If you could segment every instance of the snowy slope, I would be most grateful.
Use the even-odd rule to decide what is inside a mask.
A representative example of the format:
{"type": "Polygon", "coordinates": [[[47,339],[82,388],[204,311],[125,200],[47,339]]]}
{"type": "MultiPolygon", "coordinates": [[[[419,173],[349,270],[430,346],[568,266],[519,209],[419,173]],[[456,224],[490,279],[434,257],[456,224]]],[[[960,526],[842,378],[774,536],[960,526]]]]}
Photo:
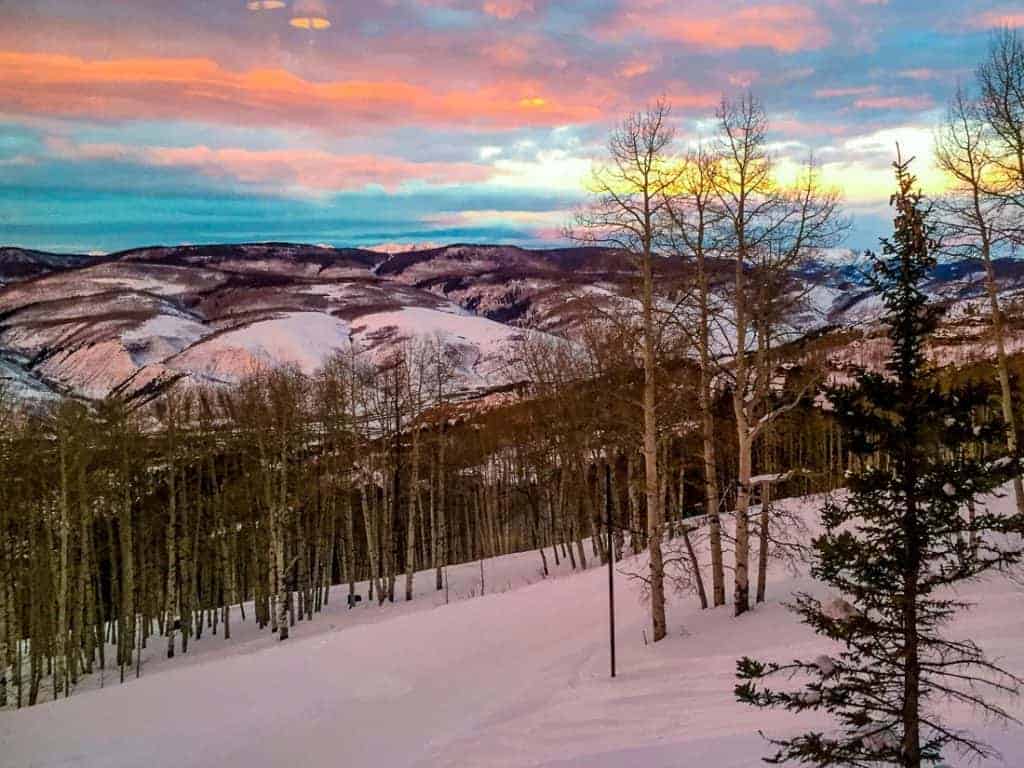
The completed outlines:
{"type": "Polygon", "coordinates": [[[293,365],[309,375],[319,369],[331,354],[345,351],[350,345],[348,324],[328,314],[313,312],[295,312],[248,324],[219,333],[175,356],[168,361],[168,367],[209,381],[233,383],[262,368],[284,365],[293,365]]]}
{"type": "Polygon", "coordinates": [[[0,289],[0,353],[5,353],[12,379],[35,383],[41,392],[53,388],[99,399],[113,392],[134,393],[161,382],[234,383],[259,368],[291,364],[311,374],[332,355],[351,350],[371,361],[382,361],[412,338],[440,339],[457,365],[455,388],[464,395],[480,393],[508,383],[509,361],[522,332],[488,319],[437,294],[373,274],[384,253],[283,244],[247,245],[141,249],[111,256],[85,268],[54,273],[0,289]]]}
{"type": "MultiPolygon", "coordinates": [[[[768,604],[737,620],[728,609],[700,612],[691,596],[675,596],[669,611],[670,637],[656,645],[645,645],[642,633],[648,622],[635,585],[621,573],[643,565],[632,558],[620,564],[617,585],[619,678],[608,679],[606,570],[593,567],[584,573],[541,580],[539,555],[531,552],[484,562],[486,596],[480,598],[478,563],[450,568],[450,605],[432,587],[432,578],[421,573],[414,602],[345,610],[342,591],[336,590],[327,612],[295,627],[294,636],[282,645],[234,617],[233,640],[207,636],[195,643],[187,659],[159,660],[151,646],[141,680],[74,695],[68,700],[0,714],[0,755],[5,768],[68,766],[226,767],[255,768],[301,763],[304,768],[334,767],[561,768],[755,768],[769,749],[756,731],[779,735],[800,727],[792,714],[760,712],[734,703],[732,692],[736,659],[746,654],[783,660],[823,652],[823,644],[780,605],[795,588],[823,592],[805,576],[772,571],[768,604]]],[[[1015,673],[1024,673],[1024,590],[1001,576],[966,588],[961,595],[980,604],[950,629],[977,641],[1015,673]]],[[[980,764],[1018,768],[1024,749],[1024,730],[982,721],[969,710],[949,713],[953,725],[971,728],[1001,750],[1008,760],[980,764]]],[[[814,500],[784,502],[811,514],[814,500]]],[[[825,725],[812,717],[798,723],[804,727],[825,725]]],[[[1019,702],[1008,702],[1012,712],[1024,715],[1019,702]]]]}
{"type": "Polygon", "coordinates": [[[512,365],[516,355],[516,347],[526,337],[523,331],[465,312],[442,311],[420,307],[404,307],[396,311],[371,314],[360,317],[355,326],[365,348],[396,343],[402,338],[416,337],[440,340],[456,361],[456,377],[466,386],[481,389],[510,381],[514,376],[512,365]]]}

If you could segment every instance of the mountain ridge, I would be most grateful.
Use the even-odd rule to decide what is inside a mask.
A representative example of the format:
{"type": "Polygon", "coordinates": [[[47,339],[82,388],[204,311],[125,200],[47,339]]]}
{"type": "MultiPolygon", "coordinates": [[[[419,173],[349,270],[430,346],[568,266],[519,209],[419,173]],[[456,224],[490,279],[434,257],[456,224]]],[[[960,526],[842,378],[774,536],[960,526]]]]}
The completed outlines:
{"type": "MultiPolygon", "coordinates": [[[[139,247],[101,256],[50,253],[11,247],[0,249],[0,378],[11,382],[21,397],[42,398],[68,394],[95,400],[116,392],[132,396],[183,378],[206,384],[233,383],[262,365],[292,364],[310,373],[331,355],[344,352],[379,362],[413,339],[439,339],[456,364],[458,396],[473,397],[510,384],[516,349],[531,332],[571,338],[594,302],[615,307],[634,300],[631,268],[622,251],[597,247],[530,249],[517,246],[464,243],[394,252],[289,243],[253,243],[139,247]]],[[[862,327],[876,321],[880,313],[850,255],[845,261],[833,255],[809,265],[798,276],[809,297],[799,327],[802,332],[835,327],[862,327]]],[[[957,337],[984,343],[982,266],[977,261],[940,263],[928,283],[935,300],[947,303],[957,337]]],[[[1016,307],[1024,291],[1024,263],[1003,259],[994,266],[1009,307],[1016,307]]],[[[669,258],[659,264],[659,274],[670,279],[682,263],[669,258]]],[[[844,361],[855,362],[865,354],[860,347],[844,361]]],[[[1010,344],[1024,347],[1024,338],[1010,344]]]]}

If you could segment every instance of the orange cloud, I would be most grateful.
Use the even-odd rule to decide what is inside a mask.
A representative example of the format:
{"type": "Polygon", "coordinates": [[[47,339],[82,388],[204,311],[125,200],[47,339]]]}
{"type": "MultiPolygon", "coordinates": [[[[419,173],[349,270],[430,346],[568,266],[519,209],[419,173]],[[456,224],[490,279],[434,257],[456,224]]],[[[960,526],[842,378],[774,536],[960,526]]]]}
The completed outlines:
{"type": "Polygon", "coordinates": [[[639,8],[626,10],[605,32],[612,37],[618,37],[628,30],[642,29],[654,36],[709,48],[731,50],[747,47],[765,47],[788,53],[822,47],[830,41],[830,31],[821,21],[813,9],[801,5],[784,3],[751,6],[711,11],[701,11],[691,8],[681,10],[674,4],[654,4],[644,1],[639,8]]]}
{"type": "Polygon", "coordinates": [[[0,111],[107,119],[149,119],[190,117],[194,120],[231,123],[311,125],[340,132],[353,123],[373,124],[424,123],[501,126],[552,125],[600,119],[598,108],[580,103],[565,103],[533,81],[504,81],[472,90],[439,92],[418,84],[389,80],[350,80],[321,82],[304,79],[283,69],[228,70],[209,58],[154,58],[91,60],[66,55],[0,52],[0,111]]]}
{"type": "Polygon", "coordinates": [[[469,163],[413,162],[398,158],[369,155],[340,155],[318,150],[290,149],[256,151],[238,148],[179,147],[140,147],[115,144],[73,144],[54,140],[50,145],[51,150],[69,159],[121,161],[166,168],[189,168],[212,178],[228,178],[246,184],[282,186],[320,192],[351,190],[377,186],[392,190],[413,180],[431,184],[454,184],[486,181],[493,173],[492,167],[469,163]]]}

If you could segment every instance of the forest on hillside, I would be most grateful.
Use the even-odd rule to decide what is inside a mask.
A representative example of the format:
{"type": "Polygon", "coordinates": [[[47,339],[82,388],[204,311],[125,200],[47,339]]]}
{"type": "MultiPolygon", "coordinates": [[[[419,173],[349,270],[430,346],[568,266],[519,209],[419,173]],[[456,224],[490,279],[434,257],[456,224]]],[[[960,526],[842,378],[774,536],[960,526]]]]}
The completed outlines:
{"type": "MultiPolygon", "coordinates": [[[[202,390],[171,388],[141,408],[113,400],[94,406],[67,401],[48,409],[25,412],[9,397],[2,404],[3,617],[10,665],[3,694],[7,705],[32,705],[41,694],[69,695],[80,677],[102,667],[131,674],[141,646],[161,642],[169,654],[187,652],[190,639],[212,631],[230,639],[229,607],[254,602],[252,619],[285,640],[296,623],[321,610],[331,585],[370,582],[368,601],[410,600],[414,572],[432,569],[441,591],[446,565],[536,548],[540,564],[607,559],[603,525],[606,465],[611,468],[616,553],[647,547],[647,520],[636,408],[639,387],[635,368],[593,371],[578,346],[537,339],[518,362],[532,378],[507,405],[484,409],[449,399],[443,346],[411,343],[388,368],[360,366],[340,357],[312,378],[290,368],[261,371],[237,387],[202,390]],[[117,658],[104,657],[106,643],[116,643],[117,658]]],[[[705,482],[696,404],[683,394],[697,385],[696,367],[682,359],[666,372],[658,462],[668,541],[687,536],[704,510],[705,482]]],[[[760,441],[756,465],[767,472],[788,466],[804,468],[784,484],[790,494],[833,487],[842,479],[842,437],[807,397],[760,441]]],[[[724,469],[735,460],[735,445],[716,436],[720,468],[712,482],[723,488],[721,506],[728,510],[736,495],[724,469]]],[[[668,574],[681,584],[692,585],[691,564],[680,561],[668,574]]],[[[726,422],[729,405],[719,396],[715,416],[726,422]]]]}

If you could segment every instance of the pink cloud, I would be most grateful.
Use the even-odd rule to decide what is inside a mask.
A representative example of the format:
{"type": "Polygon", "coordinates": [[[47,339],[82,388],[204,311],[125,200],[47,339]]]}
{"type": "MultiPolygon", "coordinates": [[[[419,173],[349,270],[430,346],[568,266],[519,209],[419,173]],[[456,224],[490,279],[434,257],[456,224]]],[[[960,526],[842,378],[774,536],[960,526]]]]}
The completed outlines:
{"type": "Polygon", "coordinates": [[[337,132],[353,128],[353,124],[429,124],[512,127],[528,125],[555,125],[601,119],[599,108],[575,99],[563,100],[540,81],[512,78],[483,84],[474,89],[442,90],[395,79],[314,81],[281,69],[230,70],[209,59],[150,58],[91,60],[66,55],[0,52],[0,109],[11,112],[106,119],[176,119],[186,115],[195,120],[236,124],[313,126],[337,132]]]}
{"type": "Polygon", "coordinates": [[[835,88],[828,88],[816,90],[814,95],[818,98],[832,98],[854,96],[866,96],[874,93],[878,90],[876,86],[861,86],[857,87],[835,88]]]}
{"type": "Polygon", "coordinates": [[[483,6],[484,12],[498,19],[507,20],[515,18],[522,14],[535,11],[534,0],[486,0],[483,6]]]}
{"type": "Polygon", "coordinates": [[[760,79],[760,72],[753,70],[741,70],[728,74],[728,82],[735,87],[745,89],[750,88],[752,84],[760,79]]]}
{"type": "Polygon", "coordinates": [[[917,68],[913,69],[909,69],[898,72],[900,77],[917,81],[924,81],[937,79],[942,75],[935,70],[927,68],[917,68]]]}
{"type": "Polygon", "coordinates": [[[985,12],[970,20],[972,26],[983,28],[998,28],[1002,27],[1015,28],[1024,27],[1024,12],[1017,9],[996,10],[985,12]]]}
{"type": "Polygon", "coordinates": [[[421,4],[430,7],[455,8],[465,10],[481,11],[490,16],[505,21],[514,19],[521,15],[536,12],[538,0],[419,0],[421,4]]]}
{"type": "Polygon", "coordinates": [[[431,184],[453,184],[485,181],[494,173],[490,166],[456,162],[413,162],[399,158],[370,155],[339,155],[319,150],[289,149],[255,151],[241,148],[179,147],[142,147],[117,144],[73,144],[63,141],[50,142],[51,150],[67,159],[120,161],[165,168],[188,168],[212,178],[226,178],[245,184],[264,186],[299,188],[314,192],[344,191],[376,186],[392,190],[413,180],[431,184]]]}
{"type": "Polygon", "coordinates": [[[931,98],[925,95],[916,96],[886,96],[866,97],[855,100],[854,106],[859,109],[919,110],[929,109],[934,103],[931,98]]]}
{"type": "Polygon", "coordinates": [[[773,132],[788,138],[799,139],[811,139],[823,136],[842,136],[851,132],[852,128],[839,124],[832,124],[815,121],[805,121],[790,117],[778,117],[771,120],[770,127],[773,132]]]}
{"type": "Polygon", "coordinates": [[[788,53],[824,47],[831,38],[830,31],[812,8],[794,3],[778,3],[732,7],[712,6],[680,8],[677,4],[655,0],[635,0],[602,32],[609,37],[620,37],[632,30],[641,29],[653,36],[713,49],[733,50],[748,47],[765,47],[788,53]]]}
{"type": "Polygon", "coordinates": [[[718,105],[722,96],[719,91],[696,91],[685,84],[667,83],[663,92],[666,102],[673,108],[679,110],[697,109],[704,110],[709,110],[718,105]]]}
{"type": "Polygon", "coordinates": [[[523,67],[531,61],[531,52],[529,46],[509,40],[501,40],[485,48],[484,52],[490,60],[499,65],[507,67],[523,67]]]}
{"type": "Polygon", "coordinates": [[[641,76],[649,73],[653,70],[651,64],[641,61],[636,61],[628,63],[622,67],[619,71],[620,76],[627,78],[632,78],[641,76]]]}

